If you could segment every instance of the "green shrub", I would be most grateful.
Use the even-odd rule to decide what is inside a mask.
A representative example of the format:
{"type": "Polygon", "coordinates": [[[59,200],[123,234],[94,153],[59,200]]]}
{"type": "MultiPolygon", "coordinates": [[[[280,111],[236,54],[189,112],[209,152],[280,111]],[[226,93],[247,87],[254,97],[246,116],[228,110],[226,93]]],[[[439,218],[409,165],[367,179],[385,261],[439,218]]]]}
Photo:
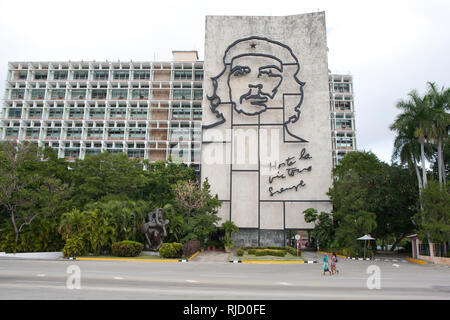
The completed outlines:
{"type": "Polygon", "coordinates": [[[159,251],[159,255],[164,258],[180,258],[182,255],[182,244],[180,243],[163,243],[160,248],[159,251]]]}
{"type": "Polygon", "coordinates": [[[87,251],[85,242],[82,235],[78,235],[67,239],[64,247],[63,250],[64,257],[74,257],[81,256],[85,255],[87,251]]]}
{"type": "Polygon", "coordinates": [[[248,249],[248,254],[251,255],[256,255],[256,250],[258,249],[248,249]]]}
{"type": "Polygon", "coordinates": [[[125,241],[117,242],[112,244],[111,251],[113,256],[126,257],[134,257],[139,256],[145,246],[141,243],[127,240],[123,240],[125,241]]]}
{"type": "MultiPolygon", "coordinates": [[[[298,255],[297,254],[297,249],[292,247],[287,247],[286,250],[288,253],[294,256],[298,255]]],[[[300,254],[300,249],[299,251],[299,256],[300,254]]]]}
{"type": "Polygon", "coordinates": [[[237,256],[243,256],[244,254],[244,249],[242,248],[237,248],[236,251],[237,256]]]}
{"type": "Polygon", "coordinates": [[[255,252],[256,256],[265,256],[267,255],[271,256],[275,256],[284,257],[286,254],[286,252],[283,248],[282,250],[278,249],[279,250],[271,249],[256,249],[255,252]]]}

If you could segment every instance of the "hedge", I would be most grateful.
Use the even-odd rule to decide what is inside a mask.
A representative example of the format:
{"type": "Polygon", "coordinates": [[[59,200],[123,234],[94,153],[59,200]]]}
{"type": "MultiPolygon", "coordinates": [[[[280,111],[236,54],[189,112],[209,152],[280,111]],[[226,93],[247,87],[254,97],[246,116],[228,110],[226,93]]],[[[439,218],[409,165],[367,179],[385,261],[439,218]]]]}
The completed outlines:
{"type": "Polygon", "coordinates": [[[111,251],[113,256],[126,257],[135,257],[140,255],[144,247],[145,246],[141,243],[127,240],[123,240],[125,241],[117,242],[112,244],[111,251]]]}
{"type": "Polygon", "coordinates": [[[183,252],[182,251],[182,244],[180,243],[163,243],[160,248],[159,251],[159,255],[164,258],[181,258],[183,252]]]}

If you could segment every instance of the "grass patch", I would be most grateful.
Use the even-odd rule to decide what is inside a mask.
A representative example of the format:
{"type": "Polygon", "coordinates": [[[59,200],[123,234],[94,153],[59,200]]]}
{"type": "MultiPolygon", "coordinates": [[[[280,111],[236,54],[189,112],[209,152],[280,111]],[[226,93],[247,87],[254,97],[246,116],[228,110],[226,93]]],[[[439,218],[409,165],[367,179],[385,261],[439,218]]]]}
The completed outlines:
{"type": "Polygon", "coordinates": [[[248,254],[248,250],[245,250],[243,256],[237,258],[242,261],[246,260],[261,261],[306,261],[303,257],[290,254],[291,253],[287,253],[284,257],[268,255],[262,256],[257,256],[253,254],[248,254]]]}

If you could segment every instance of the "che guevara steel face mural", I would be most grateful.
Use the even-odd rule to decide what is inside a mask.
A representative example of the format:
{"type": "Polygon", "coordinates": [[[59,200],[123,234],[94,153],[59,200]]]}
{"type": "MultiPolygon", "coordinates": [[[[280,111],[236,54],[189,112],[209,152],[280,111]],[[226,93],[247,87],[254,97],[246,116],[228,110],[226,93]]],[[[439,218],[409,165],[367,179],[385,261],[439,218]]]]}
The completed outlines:
{"type": "Polygon", "coordinates": [[[234,111],[247,116],[256,116],[272,109],[283,109],[283,125],[285,133],[298,142],[308,142],[290,131],[290,127],[300,119],[303,96],[303,87],[305,83],[299,80],[298,75],[300,68],[298,59],[286,44],[263,37],[253,36],[238,40],[229,45],[223,56],[223,70],[216,76],[211,78],[214,90],[213,94],[207,97],[210,104],[210,109],[216,116],[217,122],[206,125],[202,128],[212,128],[226,122],[224,115],[221,111],[221,107],[231,104],[234,111]],[[291,105],[286,105],[286,100],[282,99],[282,106],[276,98],[289,95],[297,97],[291,105]],[[220,85],[227,85],[228,96],[219,96],[218,91],[220,85]],[[291,92],[286,92],[285,83],[289,83],[291,92]],[[286,73],[287,68],[290,72],[286,73]]]}

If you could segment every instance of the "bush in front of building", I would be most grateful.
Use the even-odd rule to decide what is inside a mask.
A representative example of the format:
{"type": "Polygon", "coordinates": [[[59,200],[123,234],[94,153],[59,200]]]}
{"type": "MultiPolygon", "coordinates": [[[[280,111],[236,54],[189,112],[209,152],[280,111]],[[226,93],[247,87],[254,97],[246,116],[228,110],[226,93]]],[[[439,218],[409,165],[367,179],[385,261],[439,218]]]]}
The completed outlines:
{"type": "Polygon", "coordinates": [[[255,249],[255,255],[258,256],[275,256],[284,257],[286,254],[286,250],[282,249],[277,249],[279,250],[273,249],[255,249]]]}
{"type": "Polygon", "coordinates": [[[244,255],[244,249],[242,248],[237,248],[236,251],[236,255],[239,256],[239,257],[244,255]]]}
{"type": "MultiPolygon", "coordinates": [[[[287,247],[286,250],[288,253],[294,256],[298,255],[297,254],[297,249],[292,247],[287,247]]],[[[299,252],[299,256],[301,255],[300,253],[300,249],[299,252]]]]}
{"type": "Polygon", "coordinates": [[[63,253],[64,257],[73,257],[82,256],[86,254],[87,250],[85,241],[83,237],[83,235],[77,235],[67,239],[65,245],[63,249],[63,253]]]}
{"type": "Polygon", "coordinates": [[[182,244],[180,243],[163,243],[159,249],[159,253],[160,257],[167,258],[181,258],[182,254],[182,244]]]}
{"type": "Polygon", "coordinates": [[[144,247],[145,246],[141,243],[133,241],[125,240],[124,241],[113,243],[111,248],[112,254],[113,256],[124,257],[135,257],[140,255],[144,247]]]}

